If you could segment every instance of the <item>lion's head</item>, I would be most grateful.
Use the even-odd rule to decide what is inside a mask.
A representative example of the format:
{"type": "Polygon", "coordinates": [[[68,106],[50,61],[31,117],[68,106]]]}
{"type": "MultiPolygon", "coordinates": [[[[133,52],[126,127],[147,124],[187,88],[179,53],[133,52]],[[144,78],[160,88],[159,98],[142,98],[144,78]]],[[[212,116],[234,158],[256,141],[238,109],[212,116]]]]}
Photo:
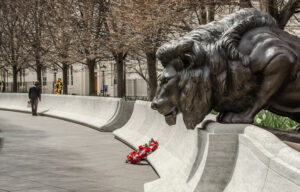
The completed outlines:
{"type": "Polygon", "coordinates": [[[183,118],[187,128],[192,129],[203,120],[206,115],[211,111],[211,85],[208,68],[205,64],[205,52],[199,43],[193,40],[181,39],[178,40],[171,41],[160,48],[157,53],[157,57],[161,62],[165,69],[164,70],[161,77],[161,82],[157,91],[157,93],[152,103],[152,108],[156,110],[164,116],[166,121],[170,126],[176,124],[176,115],[181,112],[183,114],[183,118]]]}
{"type": "Polygon", "coordinates": [[[188,129],[193,128],[202,121],[206,114],[208,114],[212,107],[211,81],[214,81],[214,93],[217,92],[225,96],[228,94],[228,90],[227,79],[231,76],[228,76],[228,60],[237,60],[246,67],[249,63],[249,58],[238,50],[238,43],[244,34],[251,29],[258,27],[266,27],[264,26],[276,27],[277,23],[270,15],[262,13],[255,9],[243,9],[233,14],[228,16],[219,21],[215,21],[197,28],[178,39],[166,43],[159,48],[156,55],[164,67],[160,85],[158,89],[156,97],[153,101],[152,108],[157,110],[164,115],[168,124],[172,125],[176,123],[176,116],[180,111],[183,115],[184,121],[188,129]]]}

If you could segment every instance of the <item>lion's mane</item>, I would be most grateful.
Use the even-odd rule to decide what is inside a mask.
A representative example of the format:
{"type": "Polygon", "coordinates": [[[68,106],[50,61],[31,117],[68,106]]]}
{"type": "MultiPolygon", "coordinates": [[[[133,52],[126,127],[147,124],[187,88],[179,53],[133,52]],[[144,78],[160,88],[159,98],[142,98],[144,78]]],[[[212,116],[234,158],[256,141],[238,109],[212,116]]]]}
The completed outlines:
{"type": "Polygon", "coordinates": [[[180,58],[185,65],[183,70],[190,70],[192,67],[192,71],[200,67],[208,66],[214,81],[219,85],[218,92],[226,96],[228,92],[228,83],[230,76],[230,66],[228,66],[228,59],[235,60],[242,65],[243,71],[247,71],[249,60],[248,56],[243,54],[238,51],[238,44],[244,34],[248,31],[255,28],[264,26],[273,27],[277,27],[277,24],[273,17],[267,14],[261,13],[260,11],[250,8],[252,9],[243,9],[226,17],[219,21],[215,21],[199,27],[188,33],[182,37],[175,40],[172,40],[162,45],[158,50],[156,54],[157,57],[165,68],[169,61],[180,58]],[[187,53],[192,55],[192,64],[188,60],[186,63],[184,56],[187,53]],[[192,65],[194,66],[187,66],[192,65]]]}
{"type": "Polygon", "coordinates": [[[187,127],[194,127],[204,119],[198,114],[207,114],[211,109],[211,88],[211,84],[209,76],[209,70],[195,69],[197,70],[184,70],[179,73],[180,77],[179,84],[179,89],[182,90],[180,94],[180,109],[183,114],[183,119],[187,127]]]}
{"type": "MultiPolygon", "coordinates": [[[[157,58],[162,61],[164,68],[168,61],[172,60],[176,57],[181,57],[183,52],[191,51],[193,46],[193,42],[199,42],[206,54],[218,52],[220,54],[225,54],[227,58],[233,59],[234,60],[241,59],[244,65],[247,65],[249,61],[248,58],[238,51],[237,47],[240,40],[244,33],[253,28],[266,26],[273,27],[277,27],[277,24],[273,17],[268,14],[261,13],[261,12],[253,8],[249,8],[247,9],[243,9],[222,19],[219,21],[215,21],[199,27],[193,30],[182,37],[175,40],[172,40],[166,43],[159,48],[156,54],[157,58]]],[[[221,60],[225,60],[222,57],[221,60]]]]}

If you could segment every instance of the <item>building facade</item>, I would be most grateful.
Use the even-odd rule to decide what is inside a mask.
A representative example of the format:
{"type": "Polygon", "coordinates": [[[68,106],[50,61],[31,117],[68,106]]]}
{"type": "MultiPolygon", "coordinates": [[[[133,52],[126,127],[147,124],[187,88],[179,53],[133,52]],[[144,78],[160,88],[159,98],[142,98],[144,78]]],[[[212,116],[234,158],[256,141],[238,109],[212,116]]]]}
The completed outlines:
{"type": "MultiPolygon", "coordinates": [[[[100,96],[109,96],[114,97],[117,95],[116,72],[115,65],[113,61],[107,61],[107,62],[95,65],[94,80],[95,85],[94,88],[95,93],[100,96]]],[[[73,64],[68,69],[68,94],[77,95],[89,95],[89,72],[87,66],[82,64],[73,64]]],[[[128,72],[126,74],[126,96],[137,97],[147,97],[147,83],[138,75],[134,73],[128,72]]],[[[59,78],[63,79],[62,70],[55,70],[48,68],[43,68],[42,73],[42,79],[41,86],[44,93],[50,94],[54,93],[54,84],[59,78]]],[[[29,89],[37,79],[37,76],[35,71],[28,69],[22,69],[18,74],[18,92],[28,92],[29,89]]],[[[2,69],[0,72],[0,78],[1,86],[0,91],[4,87],[3,82],[5,82],[5,92],[12,92],[12,86],[13,78],[10,70],[2,69]]]]}

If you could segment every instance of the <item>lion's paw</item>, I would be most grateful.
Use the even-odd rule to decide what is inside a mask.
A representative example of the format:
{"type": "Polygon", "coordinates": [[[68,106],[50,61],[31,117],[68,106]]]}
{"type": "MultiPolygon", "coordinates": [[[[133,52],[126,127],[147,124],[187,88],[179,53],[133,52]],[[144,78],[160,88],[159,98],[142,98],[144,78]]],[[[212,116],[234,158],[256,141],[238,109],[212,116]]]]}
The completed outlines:
{"type": "Polygon", "coordinates": [[[239,113],[235,113],[230,112],[223,114],[222,114],[217,117],[218,122],[225,123],[236,123],[249,124],[253,122],[253,118],[248,116],[248,115],[243,114],[239,113]]]}
{"type": "Polygon", "coordinates": [[[221,123],[231,123],[232,115],[234,113],[220,113],[217,117],[217,121],[221,123]]]}

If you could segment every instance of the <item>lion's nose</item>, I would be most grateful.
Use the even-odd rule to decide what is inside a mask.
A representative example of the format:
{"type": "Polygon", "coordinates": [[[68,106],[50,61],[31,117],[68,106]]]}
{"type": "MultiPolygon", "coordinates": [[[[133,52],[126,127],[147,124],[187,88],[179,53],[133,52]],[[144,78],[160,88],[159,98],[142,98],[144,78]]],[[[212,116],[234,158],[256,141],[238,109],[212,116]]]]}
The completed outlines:
{"type": "Polygon", "coordinates": [[[156,101],[152,101],[151,106],[151,107],[153,110],[157,110],[157,102],[156,101]]]}

